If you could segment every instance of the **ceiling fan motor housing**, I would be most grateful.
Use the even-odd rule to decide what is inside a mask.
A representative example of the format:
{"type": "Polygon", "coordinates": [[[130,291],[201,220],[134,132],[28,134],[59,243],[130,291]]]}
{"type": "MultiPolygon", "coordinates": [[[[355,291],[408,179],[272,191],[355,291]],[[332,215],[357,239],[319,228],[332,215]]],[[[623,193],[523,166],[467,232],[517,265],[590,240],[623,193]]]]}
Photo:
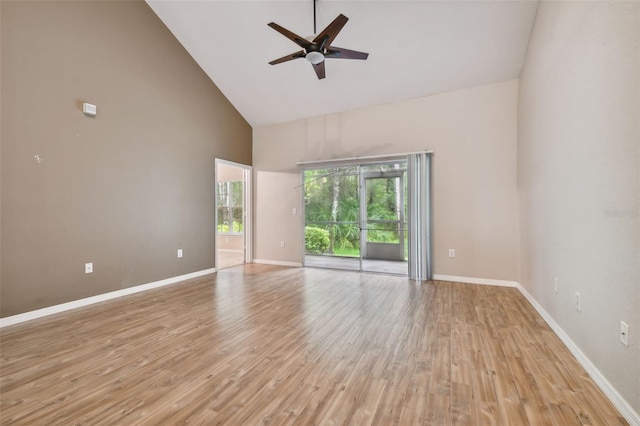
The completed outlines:
{"type": "Polygon", "coordinates": [[[311,51],[307,53],[305,57],[308,61],[314,65],[318,64],[324,61],[325,57],[324,54],[318,51],[311,51]]]}

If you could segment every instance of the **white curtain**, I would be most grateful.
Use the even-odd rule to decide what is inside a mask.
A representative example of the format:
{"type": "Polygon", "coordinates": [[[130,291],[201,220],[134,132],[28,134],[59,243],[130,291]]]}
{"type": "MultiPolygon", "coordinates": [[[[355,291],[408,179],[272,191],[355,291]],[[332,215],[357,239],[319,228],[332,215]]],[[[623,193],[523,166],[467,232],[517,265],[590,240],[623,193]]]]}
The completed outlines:
{"type": "Polygon", "coordinates": [[[408,202],[409,218],[408,222],[409,240],[409,269],[408,273],[410,279],[421,280],[432,280],[432,236],[431,191],[431,177],[432,153],[417,153],[408,155],[408,202]]]}

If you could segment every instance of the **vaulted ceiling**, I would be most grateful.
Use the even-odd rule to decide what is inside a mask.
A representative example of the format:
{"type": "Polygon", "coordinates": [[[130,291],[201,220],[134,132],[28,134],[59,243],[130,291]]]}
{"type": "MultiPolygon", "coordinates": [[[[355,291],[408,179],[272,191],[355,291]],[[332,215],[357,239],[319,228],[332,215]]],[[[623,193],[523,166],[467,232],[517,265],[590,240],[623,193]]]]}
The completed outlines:
{"type": "Polygon", "coordinates": [[[313,36],[313,0],[268,1],[168,0],[147,0],[150,6],[212,80],[253,127],[378,105],[517,78],[522,68],[537,7],[537,1],[455,1],[364,1],[318,0],[316,4],[317,33],[341,13],[350,18],[335,40],[333,45],[370,53],[368,60],[326,59],[326,79],[318,80],[309,62],[301,58],[273,66],[268,62],[299,50],[298,46],[266,25],[272,21],[304,37],[313,36]]]}

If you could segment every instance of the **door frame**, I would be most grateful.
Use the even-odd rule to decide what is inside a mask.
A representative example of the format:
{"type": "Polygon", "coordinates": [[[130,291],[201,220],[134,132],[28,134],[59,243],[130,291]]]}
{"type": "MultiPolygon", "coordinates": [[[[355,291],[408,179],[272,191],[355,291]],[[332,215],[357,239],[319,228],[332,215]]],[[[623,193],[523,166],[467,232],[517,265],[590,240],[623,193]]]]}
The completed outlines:
{"type": "Polygon", "coordinates": [[[214,165],[214,243],[215,241],[214,267],[217,272],[219,263],[218,258],[218,185],[219,182],[218,175],[220,165],[223,165],[242,169],[243,175],[243,225],[244,259],[244,263],[253,263],[252,238],[253,233],[252,228],[252,166],[239,163],[218,158],[215,158],[214,165]]]}

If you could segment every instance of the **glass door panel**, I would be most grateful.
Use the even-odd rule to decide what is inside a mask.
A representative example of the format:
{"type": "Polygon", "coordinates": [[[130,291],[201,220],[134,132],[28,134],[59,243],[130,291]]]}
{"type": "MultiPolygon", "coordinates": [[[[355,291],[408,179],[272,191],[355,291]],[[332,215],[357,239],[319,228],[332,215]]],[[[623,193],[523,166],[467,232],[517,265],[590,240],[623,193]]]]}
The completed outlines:
{"type": "Polygon", "coordinates": [[[383,165],[370,166],[362,174],[362,179],[364,191],[361,202],[364,206],[362,217],[363,227],[361,239],[362,270],[367,271],[407,274],[406,201],[406,168],[399,164],[385,164],[383,165]]]}
{"type": "Polygon", "coordinates": [[[360,232],[359,215],[360,211],[359,190],[359,170],[357,166],[339,168],[308,170],[304,172],[305,206],[305,265],[343,269],[360,270],[360,232]]]}

